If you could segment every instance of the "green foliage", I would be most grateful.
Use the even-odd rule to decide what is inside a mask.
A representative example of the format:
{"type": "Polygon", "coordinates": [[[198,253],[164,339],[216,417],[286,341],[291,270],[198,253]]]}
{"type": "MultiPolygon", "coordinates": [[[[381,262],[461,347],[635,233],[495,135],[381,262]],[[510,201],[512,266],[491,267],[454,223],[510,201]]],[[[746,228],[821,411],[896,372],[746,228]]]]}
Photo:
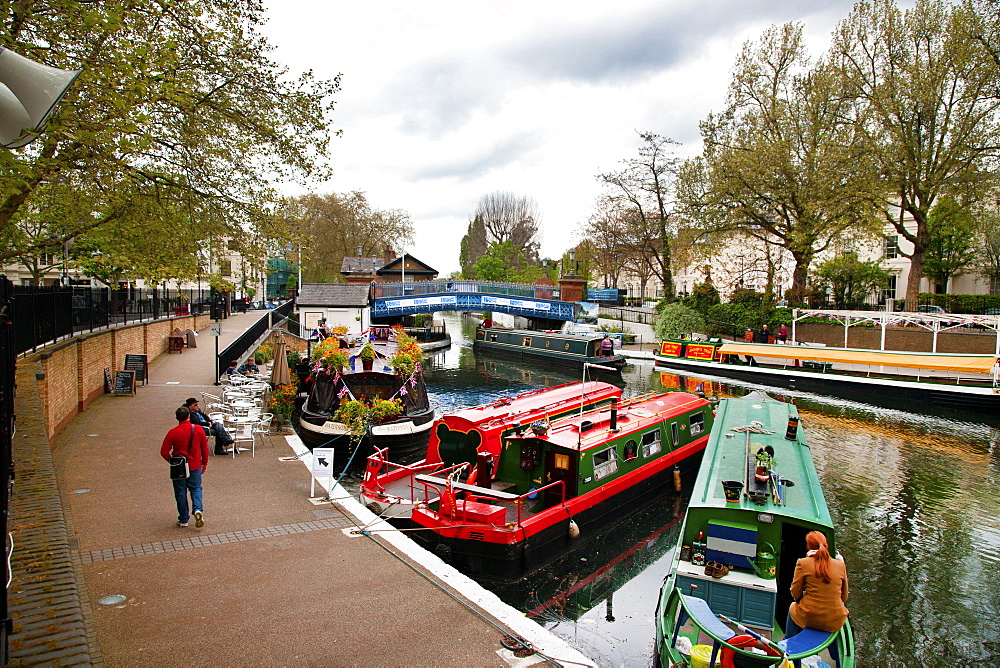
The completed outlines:
{"type": "Polygon", "coordinates": [[[959,275],[967,268],[973,266],[981,252],[976,236],[977,222],[968,209],[962,206],[953,197],[942,197],[930,212],[928,219],[928,226],[931,231],[931,235],[924,260],[923,275],[934,280],[939,292],[946,292],[949,279],[954,276],[959,275]]]}
{"type": "MultiPolygon", "coordinates": [[[[621,324],[605,323],[595,329],[596,332],[618,333],[623,334],[623,342],[626,344],[630,344],[635,342],[636,336],[631,330],[621,324]]],[[[604,318],[606,316],[600,316],[600,318],[604,318]]]]}
{"type": "MultiPolygon", "coordinates": [[[[310,74],[295,75],[271,59],[272,49],[262,34],[263,6],[250,2],[158,2],[143,0],[127,3],[111,0],[97,3],[35,2],[4,11],[4,46],[45,65],[82,70],[41,137],[26,149],[4,152],[0,164],[0,260],[54,248],[52,244],[116,221],[140,228],[146,239],[131,238],[140,252],[158,252],[157,244],[172,246],[174,238],[188,241],[187,253],[194,256],[198,241],[215,238],[275,237],[281,233],[273,214],[277,183],[325,178],[327,145],[334,134],[325,120],[340,82],[315,80],[310,74]],[[83,215],[64,215],[53,240],[46,235],[33,242],[13,233],[26,212],[43,210],[53,204],[66,211],[83,206],[83,215]],[[194,237],[187,234],[196,224],[198,229],[194,237]]],[[[179,258],[157,263],[168,273],[179,258]]],[[[130,260],[124,249],[114,249],[118,260],[130,260]]]]}
{"type": "Polygon", "coordinates": [[[363,360],[366,361],[374,360],[376,356],[374,349],[370,343],[366,343],[361,349],[358,354],[358,357],[363,360]]]}
{"type": "Polygon", "coordinates": [[[273,358],[273,345],[265,343],[258,347],[254,354],[254,362],[259,365],[267,362],[273,358]]]}
{"type": "Polygon", "coordinates": [[[472,268],[473,277],[478,280],[504,282],[533,283],[541,274],[540,268],[530,264],[524,250],[517,247],[510,241],[491,245],[475,263],[472,268]]]}
{"type": "Polygon", "coordinates": [[[823,290],[830,288],[834,302],[838,308],[851,309],[861,309],[868,298],[887,285],[892,274],[881,268],[879,260],[865,261],[859,260],[856,253],[846,253],[825,261],[816,268],[815,273],[818,287],[823,290]]]}
{"type": "Polygon", "coordinates": [[[292,350],[287,353],[286,358],[289,368],[293,370],[299,365],[302,360],[302,355],[297,351],[292,350]]]}
{"type": "Polygon", "coordinates": [[[701,315],[692,309],[678,302],[674,302],[666,305],[658,312],[654,326],[654,332],[659,339],[689,338],[693,332],[704,332],[705,322],[701,315]]]}
{"type": "Polygon", "coordinates": [[[988,309],[1000,309],[1000,295],[953,294],[919,293],[919,304],[931,304],[943,307],[947,313],[979,314],[988,309]]]}
{"type": "Polygon", "coordinates": [[[402,411],[402,406],[398,400],[386,400],[377,398],[369,402],[358,400],[341,401],[334,415],[334,420],[342,423],[356,436],[363,436],[370,425],[399,415],[402,411]]]}
{"type": "Polygon", "coordinates": [[[297,389],[295,385],[289,384],[276,386],[270,396],[268,407],[277,415],[282,416],[287,422],[294,410],[294,402],[297,395],[297,389]]]}
{"type": "Polygon", "coordinates": [[[712,283],[702,282],[693,285],[690,295],[684,300],[684,304],[694,310],[700,313],[704,313],[713,306],[720,303],[720,296],[718,291],[712,283]]]}

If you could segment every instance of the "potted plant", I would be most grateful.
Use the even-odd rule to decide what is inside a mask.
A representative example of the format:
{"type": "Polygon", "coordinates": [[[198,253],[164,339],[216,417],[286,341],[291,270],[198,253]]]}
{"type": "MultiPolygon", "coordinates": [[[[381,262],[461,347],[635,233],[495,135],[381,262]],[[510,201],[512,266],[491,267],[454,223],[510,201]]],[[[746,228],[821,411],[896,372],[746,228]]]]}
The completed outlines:
{"type": "Polygon", "coordinates": [[[389,400],[379,399],[374,399],[371,404],[370,409],[370,415],[372,424],[383,422],[394,418],[402,413],[402,406],[398,399],[389,400]]]}
{"type": "Polygon", "coordinates": [[[374,349],[370,343],[366,343],[361,349],[358,356],[362,361],[364,371],[372,371],[374,360],[376,356],[374,349]]]}
{"type": "Polygon", "coordinates": [[[363,401],[357,400],[347,400],[340,403],[334,415],[334,420],[343,424],[348,428],[351,433],[357,436],[362,436],[367,429],[369,422],[369,408],[363,401]]]}
{"type": "Polygon", "coordinates": [[[272,390],[268,404],[269,409],[279,418],[282,425],[290,422],[291,416],[294,410],[297,393],[296,387],[290,383],[286,385],[279,385],[272,390]]]}

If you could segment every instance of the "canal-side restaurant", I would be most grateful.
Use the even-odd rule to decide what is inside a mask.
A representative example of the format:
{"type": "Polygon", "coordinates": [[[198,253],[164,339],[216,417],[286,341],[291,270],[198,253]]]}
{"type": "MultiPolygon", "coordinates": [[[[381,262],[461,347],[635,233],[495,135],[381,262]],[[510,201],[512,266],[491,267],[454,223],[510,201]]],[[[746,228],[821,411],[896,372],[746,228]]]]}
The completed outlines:
{"type": "MultiPolygon", "coordinates": [[[[150,360],[149,382],[132,395],[98,397],[49,443],[42,421],[33,363],[18,364],[17,431],[13,444],[16,475],[11,502],[10,527],[14,542],[8,598],[13,621],[9,658],[11,664],[198,665],[535,665],[545,662],[539,654],[520,659],[501,644],[506,632],[523,637],[540,653],[564,665],[594,665],[589,659],[428,554],[419,564],[398,546],[406,543],[385,524],[371,524],[363,535],[354,530],[368,512],[356,502],[340,504],[310,500],[310,469],[284,436],[258,442],[254,455],[212,456],[205,474],[205,527],[178,528],[172,489],[159,449],[166,431],[176,424],[172,413],[188,397],[214,391],[212,341],[204,329],[199,346],[150,360]]],[[[220,346],[239,335],[259,314],[250,313],[226,319],[220,346]]]]}

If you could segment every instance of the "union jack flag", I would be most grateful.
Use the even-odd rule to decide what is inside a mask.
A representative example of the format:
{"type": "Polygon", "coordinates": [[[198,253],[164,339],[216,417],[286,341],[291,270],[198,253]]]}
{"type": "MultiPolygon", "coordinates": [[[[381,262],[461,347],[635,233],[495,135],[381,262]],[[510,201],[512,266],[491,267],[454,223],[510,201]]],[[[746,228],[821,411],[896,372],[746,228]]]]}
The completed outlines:
{"type": "Polygon", "coordinates": [[[333,381],[335,383],[340,379],[340,375],[339,371],[337,371],[334,376],[333,381]]]}
{"type": "Polygon", "coordinates": [[[411,375],[409,379],[409,384],[410,382],[411,387],[416,387],[417,383],[417,381],[415,377],[411,375]]]}
{"type": "Polygon", "coordinates": [[[342,398],[350,392],[345,384],[338,393],[338,398],[342,398]]]}
{"type": "Polygon", "coordinates": [[[408,394],[408,392],[405,385],[401,387],[399,391],[399,395],[404,396],[408,394]]]}
{"type": "Polygon", "coordinates": [[[421,362],[416,362],[415,365],[415,372],[418,373],[422,371],[422,366],[421,362]]]}

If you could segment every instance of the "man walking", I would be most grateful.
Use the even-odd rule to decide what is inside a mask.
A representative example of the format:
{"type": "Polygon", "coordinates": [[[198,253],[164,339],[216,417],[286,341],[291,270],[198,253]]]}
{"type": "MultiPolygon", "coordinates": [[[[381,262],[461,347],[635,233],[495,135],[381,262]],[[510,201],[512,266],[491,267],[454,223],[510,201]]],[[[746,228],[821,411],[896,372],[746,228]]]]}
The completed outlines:
{"type": "Polygon", "coordinates": [[[189,492],[196,527],[204,527],[203,509],[202,474],[207,470],[208,458],[208,443],[204,430],[190,422],[190,410],[185,407],[178,407],[174,413],[179,425],[167,432],[161,447],[161,456],[168,462],[171,457],[186,456],[191,474],[185,479],[172,480],[178,512],[178,527],[187,527],[190,519],[188,500],[189,492]]]}

